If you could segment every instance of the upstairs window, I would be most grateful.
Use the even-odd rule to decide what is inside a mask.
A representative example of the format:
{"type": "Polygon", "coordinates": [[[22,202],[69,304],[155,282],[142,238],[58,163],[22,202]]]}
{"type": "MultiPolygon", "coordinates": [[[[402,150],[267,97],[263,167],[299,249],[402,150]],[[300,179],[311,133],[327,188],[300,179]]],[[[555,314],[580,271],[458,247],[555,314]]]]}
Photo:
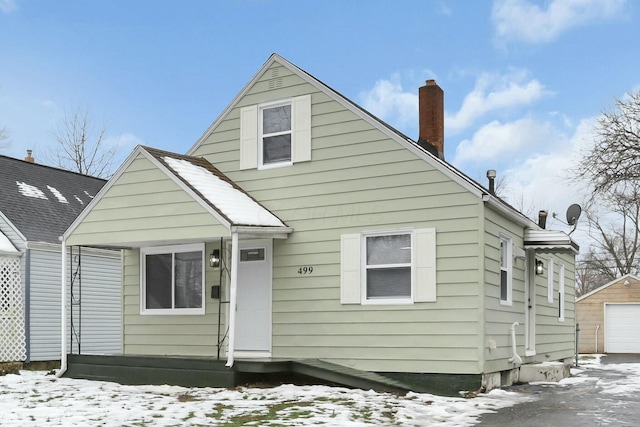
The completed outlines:
{"type": "Polygon", "coordinates": [[[141,253],[142,278],[141,283],[141,313],[146,314],[204,314],[204,245],[200,244],[188,245],[142,248],[141,253]]]}
{"type": "Polygon", "coordinates": [[[266,169],[284,166],[290,166],[298,162],[311,161],[311,95],[297,97],[243,107],[240,111],[240,169],[266,169]]]}
{"type": "Polygon", "coordinates": [[[513,260],[512,253],[512,241],[510,237],[501,234],[500,239],[500,304],[511,305],[512,303],[512,264],[513,260]]]}
{"type": "Polygon", "coordinates": [[[259,164],[263,166],[286,163],[290,163],[292,158],[291,154],[292,128],[291,103],[286,104],[264,107],[260,109],[261,133],[259,139],[260,144],[259,157],[259,164]]]}

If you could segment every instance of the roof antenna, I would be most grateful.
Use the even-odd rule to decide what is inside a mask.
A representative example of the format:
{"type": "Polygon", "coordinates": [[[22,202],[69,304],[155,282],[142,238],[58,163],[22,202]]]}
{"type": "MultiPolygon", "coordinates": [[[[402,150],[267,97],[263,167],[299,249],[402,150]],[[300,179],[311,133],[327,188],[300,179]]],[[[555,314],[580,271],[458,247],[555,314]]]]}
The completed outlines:
{"type": "Polygon", "coordinates": [[[560,220],[555,212],[552,214],[553,218],[568,226],[573,226],[572,230],[568,234],[570,235],[576,230],[577,226],[577,222],[581,214],[582,210],[581,206],[577,204],[571,204],[567,210],[566,215],[566,222],[560,220]]]}

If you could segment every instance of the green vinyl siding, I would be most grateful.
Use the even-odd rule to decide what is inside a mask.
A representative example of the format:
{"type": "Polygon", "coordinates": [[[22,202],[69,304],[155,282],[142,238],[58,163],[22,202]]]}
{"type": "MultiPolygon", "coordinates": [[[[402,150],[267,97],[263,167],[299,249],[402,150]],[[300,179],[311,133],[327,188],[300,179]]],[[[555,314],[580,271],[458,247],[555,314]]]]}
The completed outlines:
{"type": "MultiPolygon", "coordinates": [[[[140,250],[125,250],[124,281],[124,299],[123,303],[124,319],[124,355],[189,356],[216,357],[217,353],[217,347],[218,339],[224,336],[223,324],[218,331],[218,320],[219,300],[210,298],[211,286],[220,284],[220,270],[210,268],[206,262],[205,274],[206,278],[205,287],[205,315],[140,315],[140,250]]],[[[214,247],[218,248],[219,244],[212,243],[205,246],[205,256],[210,253],[214,247]]],[[[226,308],[223,304],[221,313],[222,319],[226,318],[226,308]]]]}
{"type": "Polygon", "coordinates": [[[67,241],[67,245],[109,244],[127,246],[137,246],[142,242],[165,242],[212,238],[228,235],[228,230],[217,222],[211,214],[185,191],[140,153],[119,177],[78,226],[67,241]]]}
{"type": "Polygon", "coordinates": [[[478,338],[480,331],[480,278],[481,200],[441,171],[323,92],[277,64],[273,67],[281,80],[277,89],[271,89],[273,70],[268,70],[191,154],[205,157],[295,231],[286,239],[274,241],[273,276],[273,357],[298,357],[321,358],[367,370],[395,372],[428,372],[479,373],[478,338]],[[437,302],[405,305],[340,305],[340,235],[375,230],[415,229],[436,228],[437,252],[437,302]],[[244,106],[307,94],[312,95],[312,160],[280,168],[239,170],[239,109],[244,106]],[[313,274],[304,276],[296,273],[301,266],[314,266],[313,274]]]}
{"type": "Polygon", "coordinates": [[[492,372],[511,369],[515,366],[506,360],[512,356],[511,327],[514,322],[520,323],[516,328],[516,335],[517,351],[520,356],[524,356],[525,334],[525,260],[520,258],[513,258],[512,293],[512,303],[508,305],[500,302],[500,234],[511,237],[514,247],[523,248],[523,230],[521,226],[509,220],[490,208],[485,208],[484,213],[484,253],[485,257],[484,290],[484,326],[485,330],[484,339],[480,347],[483,351],[484,359],[484,372],[492,372]],[[489,349],[489,340],[496,343],[496,349],[489,349]]]}

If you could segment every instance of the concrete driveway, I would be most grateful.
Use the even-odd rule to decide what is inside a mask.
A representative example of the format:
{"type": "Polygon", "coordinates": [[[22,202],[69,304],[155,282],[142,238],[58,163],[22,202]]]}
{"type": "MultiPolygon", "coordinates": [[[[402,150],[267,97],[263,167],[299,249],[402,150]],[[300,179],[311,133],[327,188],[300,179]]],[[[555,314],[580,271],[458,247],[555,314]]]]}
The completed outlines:
{"type": "Polygon", "coordinates": [[[547,426],[640,426],[640,394],[637,389],[640,383],[640,355],[608,355],[602,357],[599,365],[584,363],[577,369],[572,369],[576,374],[571,378],[558,383],[539,383],[519,385],[507,388],[511,391],[531,395],[533,401],[500,410],[496,413],[483,415],[479,426],[516,426],[520,427],[547,426]],[[624,364],[635,364],[631,368],[624,364]],[[629,386],[634,392],[627,392],[629,386]]]}

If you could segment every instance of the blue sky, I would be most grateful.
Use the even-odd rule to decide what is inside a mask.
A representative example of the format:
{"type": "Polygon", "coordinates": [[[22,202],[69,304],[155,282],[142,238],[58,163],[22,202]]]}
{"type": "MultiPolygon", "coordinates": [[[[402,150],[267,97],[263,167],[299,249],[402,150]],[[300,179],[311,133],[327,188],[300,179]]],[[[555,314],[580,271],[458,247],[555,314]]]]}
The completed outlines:
{"type": "Polygon", "coordinates": [[[561,177],[580,151],[592,144],[592,126],[601,110],[612,106],[615,98],[640,88],[640,3],[622,0],[516,0],[282,1],[260,0],[211,1],[162,1],[0,0],[0,128],[5,128],[10,138],[2,154],[22,158],[30,148],[39,162],[54,144],[53,129],[66,112],[87,108],[95,124],[107,123],[109,144],[116,144],[121,162],[138,143],[182,153],[188,150],[274,51],[413,138],[417,138],[417,88],[433,77],[445,92],[445,158],[473,178],[485,183],[485,169],[496,169],[504,181],[502,191],[512,204],[529,214],[543,208],[563,215],[568,205],[580,197],[561,177]]]}

